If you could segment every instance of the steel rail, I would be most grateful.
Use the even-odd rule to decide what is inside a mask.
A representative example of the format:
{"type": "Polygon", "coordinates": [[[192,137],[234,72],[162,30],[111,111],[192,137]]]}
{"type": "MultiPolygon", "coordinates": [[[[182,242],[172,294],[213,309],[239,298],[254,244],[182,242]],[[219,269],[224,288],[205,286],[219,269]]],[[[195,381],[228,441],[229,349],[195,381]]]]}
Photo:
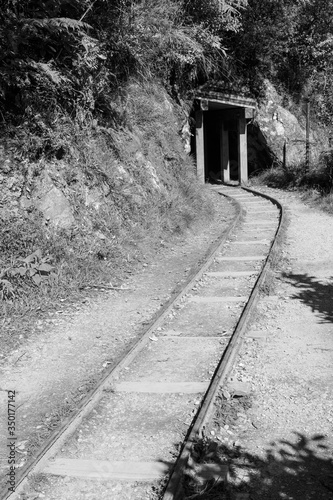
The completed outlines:
{"type": "Polygon", "coordinates": [[[27,479],[30,474],[39,472],[44,466],[47,460],[57,453],[63,445],[66,440],[71,436],[82,421],[84,417],[90,413],[102,396],[104,391],[109,388],[117,374],[132,361],[148,342],[151,335],[163,322],[170,312],[177,301],[191,290],[195,282],[200,279],[207,269],[212,263],[216,255],[221,249],[229,238],[231,234],[241,221],[245,213],[239,202],[230,198],[233,204],[236,208],[236,215],[234,219],[223,232],[216,242],[213,243],[199,263],[191,273],[185,283],[177,287],[170,298],[159,311],[157,311],[149,323],[142,332],[140,338],[133,344],[111,365],[106,369],[103,375],[94,388],[80,403],[78,409],[71,415],[62,421],[61,425],[45,442],[39,449],[35,457],[18,473],[16,468],[16,484],[14,492],[5,492],[0,493],[0,500],[15,500],[19,495],[27,483],[27,479]]]}
{"type": "MultiPolygon", "coordinates": [[[[263,264],[259,275],[254,285],[249,298],[241,314],[232,336],[225,350],[215,371],[210,384],[202,401],[202,403],[184,441],[179,455],[172,470],[162,498],[164,500],[180,500],[183,493],[181,483],[191,452],[193,446],[201,436],[202,432],[214,409],[214,403],[219,389],[230,373],[234,363],[243,343],[246,328],[257,303],[259,296],[260,290],[264,282],[270,265],[276,256],[277,248],[287,224],[287,220],[284,208],[280,202],[272,197],[249,188],[242,187],[243,190],[271,201],[280,211],[279,223],[275,233],[273,241],[263,264]]],[[[221,193],[219,193],[232,199],[232,196],[221,193]]]]}

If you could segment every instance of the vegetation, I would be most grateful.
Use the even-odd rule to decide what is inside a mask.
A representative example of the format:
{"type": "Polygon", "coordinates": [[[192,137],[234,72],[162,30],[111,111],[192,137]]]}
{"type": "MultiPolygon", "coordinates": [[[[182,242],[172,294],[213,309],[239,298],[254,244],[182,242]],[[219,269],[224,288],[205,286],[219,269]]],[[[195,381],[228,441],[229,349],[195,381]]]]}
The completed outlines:
{"type": "Polygon", "coordinates": [[[317,119],[327,126],[332,126],[333,89],[333,0],[278,1],[272,0],[148,0],[50,0],[42,2],[34,0],[6,0],[0,14],[0,124],[9,150],[19,158],[38,159],[42,157],[71,159],[70,140],[73,122],[80,129],[91,125],[108,127],[129,126],[126,113],[126,84],[132,77],[150,81],[156,78],[177,102],[190,97],[195,88],[209,80],[248,88],[260,97],[263,79],[268,78],[297,102],[308,97],[317,119]]]}
{"type": "Polygon", "coordinates": [[[15,206],[3,206],[0,221],[1,238],[0,243],[1,260],[0,291],[2,296],[3,334],[7,331],[10,338],[17,331],[25,335],[38,309],[44,311],[85,297],[95,289],[119,287],[128,274],[158,253],[163,248],[161,242],[184,232],[188,227],[199,224],[213,215],[213,209],[209,196],[194,181],[192,161],[185,154],[174,127],[177,119],[168,100],[161,104],[157,99],[164,95],[161,87],[150,84],[145,86],[132,82],[127,88],[127,113],[134,132],[124,129],[96,135],[95,130],[87,130],[85,135],[73,134],[71,146],[78,156],[69,163],[63,160],[41,160],[29,163],[18,162],[12,165],[8,179],[18,178],[20,168],[25,168],[26,188],[44,179],[45,171],[65,192],[74,213],[75,223],[68,227],[53,227],[42,215],[38,208],[29,205],[28,211],[15,210],[15,206]],[[21,274],[22,260],[29,261],[27,272],[21,274]],[[138,128],[143,116],[148,116],[144,123],[138,128]],[[53,269],[45,269],[45,264],[51,265],[53,269]]]}
{"type": "MultiPolygon", "coordinates": [[[[333,30],[333,0],[282,1],[266,0],[249,0],[248,5],[242,17],[242,27],[240,32],[229,36],[229,47],[234,47],[233,52],[236,74],[244,81],[259,100],[261,99],[264,79],[270,80],[285,98],[285,106],[299,117],[302,103],[307,99],[310,103],[312,122],[329,135],[333,125],[333,60],[332,56],[333,30]]],[[[286,168],[276,167],[262,173],[256,182],[261,181],[274,187],[285,187],[301,189],[308,192],[307,196],[332,212],[332,172],[333,164],[332,151],[323,152],[318,165],[312,165],[309,173],[305,165],[299,166],[290,165],[286,168]]]]}
{"type": "Polygon", "coordinates": [[[113,127],[126,124],[126,114],[123,101],[118,99],[124,96],[126,83],[132,77],[148,80],[152,78],[157,78],[176,99],[181,92],[205,81],[211,77],[218,77],[226,73],[227,57],[223,44],[222,33],[227,30],[236,31],[239,27],[239,11],[232,5],[245,6],[245,0],[224,2],[198,0],[194,2],[171,0],[117,0],[110,2],[103,0],[51,0],[44,2],[29,0],[15,1],[7,0],[1,14],[0,45],[1,49],[0,70],[0,108],[2,120],[1,127],[9,147],[16,155],[37,159],[42,156],[62,158],[70,154],[69,140],[72,123],[80,127],[90,124],[113,127]]]}
{"type": "MultiPolygon", "coordinates": [[[[250,89],[260,99],[263,79],[268,78],[296,102],[308,96],[318,120],[325,126],[332,126],[333,96],[333,24],[333,0],[280,1],[268,0],[66,0],[4,0],[0,14],[0,133],[2,137],[0,152],[0,181],[3,194],[0,222],[1,237],[0,288],[5,321],[16,311],[24,311],[36,296],[36,305],[79,294],[79,289],[93,283],[108,284],[123,279],[128,268],[158,246],[160,239],[183,231],[198,219],[207,217],[211,210],[208,197],[194,185],[192,159],[184,154],[178,132],[186,123],[194,90],[208,81],[250,89]],[[45,190],[46,179],[68,198],[75,222],[68,228],[55,228],[43,218],[36,202],[37,191],[45,190]],[[24,207],[16,201],[25,199],[24,207]]],[[[299,176],[297,171],[275,170],[273,175],[294,186],[319,186],[319,192],[327,194],[332,188],[332,154],[328,152],[314,172],[299,176]]]]}
{"type": "Polygon", "coordinates": [[[213,211],[208,192],[202,191],[195,183],[192,160],[185,154],[179,134],[188,114],[187,93],[210,78],[221,78],[227,74],[229,61],[223,42],[223,33],[239,29],[241,8],[246,4],[245,0],[221,2],[210,1],[148,0],[5,0],[0,13],[0,131],[2,138],[0,153],[1,214],[0,219],[0,290],[3,340],[8,347],[17,334],[27,335],[36,313],[79,299],[95,286],[117,287],[140,262],[147,262],[161,247],[161,241],[182,233],[189,227],[212,218],[213,211]],[[40,201],[51,188],[66,197],[72,217],[70,225],[56,226],[41,212],[40,201]]]}
{"type": "Polygon", "coordinates": [[[253,92],[260,96],[262,78],[267,78],[283,90],[297,102],[306,97],[310,100],[316,116],[322,123],[332,126],[332,106],[333,102],[331,93],[333,73],[332,45],[333,41],[333,0],[306,0],[301,2],[297,0],[277,2],[273,0],[249,0],[249,4],[243,15],[241,36],[232,36],[231,41],[235,46],[235,52],[238,68],[253,92]]]}
{"type": "Polygon", "coordinates": [[[296,102],[308,96],[318,120],[332,126],[333,89],[333,0],[278,1],[272,0],[148,0],[50,0],[41,2],[36,0],[5,0],[1,13],[0,44],[0,120],[2,132],[8,148],[18,159],[61,158],[71,159],[70,139],[73,124],[81,130],[89,126],[108,127],[130,126],[126,112],[126,84],[132,78],[148,81],[157,79],[176,101],[188,98],[196,87],[210,80],[242,86],[246,85],[259,97],[263,78],[268,78],[294,98],[296,102]]]}
{"type": "Polygon", "coordinates": [[[290,190],[296,190],[300,192],[303,200],[308,203],[321,209],[329,213],[333,214],[333,165],[332,150],[322,153],[318,166],[317,164],[308,171],[304,171],[304,166],[281,168],[283,167],[273,167],[264,171],[250,180],[253,185],[262,184],[271,187],[290,190]]]}

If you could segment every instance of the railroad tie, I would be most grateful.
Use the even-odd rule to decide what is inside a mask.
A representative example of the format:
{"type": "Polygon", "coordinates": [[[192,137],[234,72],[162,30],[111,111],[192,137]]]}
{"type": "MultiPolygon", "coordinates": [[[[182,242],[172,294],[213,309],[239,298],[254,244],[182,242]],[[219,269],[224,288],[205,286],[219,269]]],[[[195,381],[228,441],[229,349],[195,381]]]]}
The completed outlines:
{"type": "Polygon", "coordinates": [[[241,197],[237,196],[239,197],[234,197],[235,199],[240,201],[243,202],[243,201],[247,203],[254,203],[259,204],[259,202],[262,206],[266,206],[269,204],[265,201],[263,201],[259,199],[252,197],[254,198],[242,197],[241,197]]]}
{"type": "Polygon", "coordinates": [[[252,210],[247,212],[252,215],[263,214],[269,213],[270,214],[277,214],[277,217],[276,217],[278,220],[278,213],[276,209],[272,210],[266,209],[268,210],[259,210],[253,209],[255,210],[250,209],[252,210]]]}
{"type": "Polygon", "coordinates": [[[250,232],[257,231],[255,232],[261,231],[263,232],[272,231],[273,228],[267,228],[261,227],[260,229],[256,228],[252,228],[250,227],[244,228],[243,226],[243,231],[250,232]]]}
{"type": "Polygon", "coordinates": [[[250,221],[246,221],[242,224],[246,225],[255,226],[268,225],[272,225],[272,224],[276,225],[276,220],[274,219],[269,219],[271,220],[263,221],[258,221],[254,222],[250,221]]]}
{"type": "Polygon", "coordinates": [[[48,474],[60,476],[80,477],[85,479],[100,480],[150,481],[161,478],[168,473],[173,464],[172,463],[159,461],[154,462],[132,461],[117,461],[113,462],[96,460],[55,458],[57,459],[48,462],[42,472],[48,474]]]}
{"type": "Polygon", "coordinates": [[[234,192],[227,190],[221,190],[221,192],[229,194],[233,196],[234,197],[239,197],[256,198],[261,198],[258,196],[256,196],[252,194],[242,191],[237,191],[239,192],[232,191],[234,192]]]}
{"type": "Polygon", "coordinates": [[[231,244],[238,244],[243,245],[250,244],[248,245],[257,244],[261,244],[266,245],[270,244],[270,241],[268,240],[254,240],[246,241],[248,240],[240,241],[236,240],[231,242],[233,243],[231,244]]]}
{"type": "Polygon", "coordinates": [[[251,256],[233,257],[225,257],[227,256],[216,257],[216,261],[218,262],[227,261],[255,261],[262,260],[266,259],[267,256],[265,255],[259,255],[255,256],[251,256]]]}
{"type": "Polygon", "coordinates": [[[222,278],[235,277],[241,277],[252,276],[258,273],[258,271],[257,270],[253,270],[251,271],[235,271],[215,272],[207,272],[206,275],[210,277],[222,278]]]}
{"type": "Polygon", "coordinates": [[[201,303],[215,303],[236,302],[246,302],[249,298],[245,296],[230,296],[226,297],[212,296],[205,297],[197,296],[188,297],[190,302],[201,303]]]}
{"type": "Polygon", "coordinates": [[[152,393],[157,393],[161,394],[166,393],[175,393],[190,394],[205,393],[208,387],[209,382],[157,382],[144,381],[140,382],[123,382],[119,383],[114,386],[115,391],[120,392],[152,393]]]}
{"type": "Polygon", "coordinates": [[[267,340],[268,332],[266,331],[259,331],[257,330],[253,331],[254,330],[247,332],[246,337],[247,338],[249,338],[257,340],[267,340]]]}
{"type": "Polygon", "coordinates": [[[254,198],[250,198],[246,196],[233,196],[234,199],[241,202],[261,202],[259,203],[263,204],[266,203],[262,201],[254,198]]]}

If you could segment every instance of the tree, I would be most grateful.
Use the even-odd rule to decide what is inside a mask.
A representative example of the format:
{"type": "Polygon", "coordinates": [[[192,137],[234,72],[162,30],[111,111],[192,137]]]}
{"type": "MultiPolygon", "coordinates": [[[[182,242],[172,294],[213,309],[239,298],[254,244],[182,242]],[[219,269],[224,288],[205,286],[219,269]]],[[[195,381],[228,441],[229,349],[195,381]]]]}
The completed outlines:
{"type": "Polygon", "coordinates": [[[260,95],[263,79],[268,78],[276,85],[295,97],[296,101],[305,97],[309,97],[317,116],[326,123],[332,123],[333,95],[331,91],[333,80],[333,60],[332,56],[333,40],[333,0],[265,0],[249,0],[248,7],[242,16],[242,30],[235,35],[231,34],[228,39],[228,48],[233,57],[238,75],[247,82],[250,88],[256,95],[260,95]]]}

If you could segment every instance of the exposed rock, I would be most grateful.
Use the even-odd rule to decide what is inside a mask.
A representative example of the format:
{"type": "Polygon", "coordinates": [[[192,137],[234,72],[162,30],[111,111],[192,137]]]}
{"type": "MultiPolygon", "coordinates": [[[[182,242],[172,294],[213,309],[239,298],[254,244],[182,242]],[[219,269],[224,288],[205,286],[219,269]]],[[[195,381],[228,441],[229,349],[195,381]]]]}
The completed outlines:
{"type": "Polygon", "coordinates": [[[234,380],[228,384],[228,389],[230,393],[234,396],[239,397],[246,396],[250,395],[252,391],[251,384],[247,382],[242,382],[234,380]]]}
{"type": "Polygon", "coordinates": [[[55,186],[49,174],[45,172],[40,181],[34,196],[34,204],[43,214],[46,220],[50,220],[55,225],[61,228],[68,228],[72,226],[75,221],[69,201],[67,199],[60,189],[55,186]]]}
{"type": "Polygon", "coordinates": [[[105,235],[100,231],[95,231],[95,235],[98,239],[102,240],[106,240],[107,239],[105,235]]]}
{"type": "Polygon", "coordinates": [[[29,209],[33,207],[33,202],[30,197],[29,199],[27,196],[22,196],[20,199],[20,205],[21,209],[28,211],[29,209]]]}
{"type": "Polygon", "coordinates": [[[138,152],[135,156],[136,161],[140,167],[146,171],[147,177],[148,178],[151,185],[154,189],[160,191],[162,188],[161,184],[157,175],[156,169],[155,168],[149,160],[147,160],[141,152],[138,152]]]}
{"type": "Polygon", "coordinates": [[[181,127],[180,134],[183,142],[184,148],[184,150],[186,154],[190,154],[191,152],[191,138],[193,134],[191,132],[191,128],[190,124],[188,120],[186,120],[185,124],[181,127]]]}
{"type": "Polygon", "coordinates": [[[100,207],[103,202],[103,195],[100,190],[96,188],[93,188],[89,189],[86,185],[85,190],[85,205],[88,206],[92,206],[96,209],[94,210],[99,210],[100,207]]]}
{"type": "MultiPolygon", "coordinates": [[[[115,164],[115,165],[118,172],[118,176],[117,179],[127,183],[128,184],[132,185],[134,182],[133,178],[132,177],[119,162],[115,164]]],[[[143,157],[142,153],[137,153],[135,156],[135,158],[143,157]]]]}
{"type": "MultiPolygon", "coordinates": [[[[249,125],[249,158],[250,172],[259,169],[257,168],[269,167],[277,162],[291,166],[301,165],[305,160],[305,147],[306,141],[305,118],[304,110],[299,106],[298,118],[287,108],[282,97],[267,79],[265,82],[265,96],[260,103],[258,109],[255,122],[249,125]]],[[[310,132],[311,156],[312,162],[316,161],[321,151],[327,147],[328,140],[321,129],[320,136],[312,123],[312,129],[310,132]]],[[[295,103],[293,108],[297,109],[295,103]]]]}

